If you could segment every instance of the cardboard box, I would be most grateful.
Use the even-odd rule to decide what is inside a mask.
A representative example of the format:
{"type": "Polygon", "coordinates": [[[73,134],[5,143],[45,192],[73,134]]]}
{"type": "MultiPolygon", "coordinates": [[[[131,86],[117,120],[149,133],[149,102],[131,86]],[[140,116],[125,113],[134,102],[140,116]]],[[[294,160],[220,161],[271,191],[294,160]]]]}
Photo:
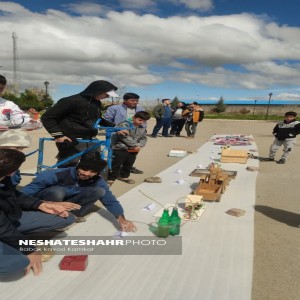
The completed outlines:
{"type": "Polygon", "coordinates": [[[223,149],[221,153],[221,163],[240,163],[244,164],[247,163],[248,155],[246,150],[237,150],[227,149],[223,149]]]}

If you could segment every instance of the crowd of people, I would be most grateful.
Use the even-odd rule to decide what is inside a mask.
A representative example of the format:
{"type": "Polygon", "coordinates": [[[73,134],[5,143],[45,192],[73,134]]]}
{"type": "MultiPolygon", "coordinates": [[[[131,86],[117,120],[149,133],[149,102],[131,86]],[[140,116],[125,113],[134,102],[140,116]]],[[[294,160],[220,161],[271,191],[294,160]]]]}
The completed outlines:
{"type": "MultiPolygon", "coordinates": [[[[97,139],[98,129],[94,124],[100,119],[100,126],[122,128],[111,136],[112,158],[112,165],[105,180],[101,175],[108,164],[100,156],[99,148],[88,152],[82,156],[62,164],[58,168],[44,171],[36,176],[32,182],[21,189],[17,188],[20,181],[19,169],[26,158],[22,150],[30,146],[31,140],[29,134],[23,130],[20,122],[26,123],[28,116],[10,102],[0,97],[0,122],[1,128],[0,141],[0,278],[33,270],[34,274],[39,274],[42,269],[42,255],[36,251],[22,251],[19,246],[19,240],[26,239],[29,233],[42,233],[58,230],[64,230],[72,224],[86,221],[85,216],[96,201],[100,200],[104,206],[116,219],[121,231],[129,232],[138,230],[133,222],[125,218],[124,209],[109,188],[117,179],[131,185],[135,182],[130,177],[130,173],[143,174],[134,165],[137,155],[147,145],[147,123],[151,115],[139,105],[139,95],[127,92],[123,97],[123,103],[108,107],[104,114],[101,101],[109,97],[118,97],[115,85],[107,81],[99,80],[93,82],[80,93],[60,99],[56,104],[45,112],[41,119],[42,124],[53,138],[58,149],[57,160],[62,161],[69,157],[90,147],[92,143],[78,141],[97,139]],[[15,121],[15,114],[20,116],[19,121],[15,121]]],[[[204,119],[204,109],[196,102],[188,104],[177,102],[174,108],[171,104],[171,100],[166,98],[154,108],[153,113],[156,123],[150,136],[155,139],[162,128],[162,137],[179,137],[184,127],[188,138],[194,138],[198,123],[204,119]]],[[[287,112],[284,121],[277,124],[273,132],[276,138],[270,149],[269,160],[273,160],[276,152],[280,146],[284,144],[284,154],[278,163],[284,163],[292,149],[296,136],[300,131],[300,122],[296,121],[296,112],[287,112]]],[[[0,75],[0,96],[6,84],[6,78],[0,75]]]]}

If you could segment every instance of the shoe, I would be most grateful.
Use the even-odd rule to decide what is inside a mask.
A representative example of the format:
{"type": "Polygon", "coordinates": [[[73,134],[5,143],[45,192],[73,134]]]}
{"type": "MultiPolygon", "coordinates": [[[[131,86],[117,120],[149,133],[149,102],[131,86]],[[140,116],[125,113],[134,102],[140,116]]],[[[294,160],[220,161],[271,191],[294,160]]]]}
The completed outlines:
{"type": "Polygon", "coordinates": [[[162,135],[162,137],[173,137],[173,135],[162,135]]]}
{"type": "Polygon", "coordinates": [[[128,184],[135,184],[135,181],[133,179],[127,178],[118,177],[118,181],[119,180],[128,184]]]}
{"type": "Polygon", "coordinates": [[[285,164],[285,159],[281,158],[277,163],[278,164],[285,164]]]}
{"type": "Polygon", "coordinates": [[[149,137],[153,138],[157,138],[157,136],[156,135],[152,135],[149,137]]]}
{"type": "Polygon", "coordinates": [[[144,172],[134,167],[133,166],[130,170],[130,173],[139,174],[143,174],[144,172]]]}
{"type": "Polygon", "coordinates": [[[267,158],[261,158],[261,161],[274,161],[274,158],[269,158],[271,157],[267,158]]]}
{"type": "Polygon", "coordinates": [[[113,185],[112,184],[116,181],[112,180],[107,180],[107,182],[106,182],[109,187],[113,185]]]}
{"type": "Polygon", "coordinates": [[[180,133],[176,133],[176,137],[179,137],[180,135],[180,133]]]}
{"type": "Polygon", "coordinates": [[[77,223],[86,222],[86,218],[85,217],[81,217],[75,216],[75,223],[77,223]]]}

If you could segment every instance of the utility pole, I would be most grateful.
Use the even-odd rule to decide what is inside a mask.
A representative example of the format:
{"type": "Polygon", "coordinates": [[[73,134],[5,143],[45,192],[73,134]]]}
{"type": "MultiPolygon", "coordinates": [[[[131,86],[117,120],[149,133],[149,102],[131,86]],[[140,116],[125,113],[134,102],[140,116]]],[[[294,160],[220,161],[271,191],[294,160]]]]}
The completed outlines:
{"type": "Polygon", "coordinates": [[[258,100],[254,100],[253,114],[254,117],[254,115],[255,109],[257,101],[258,100]]]}
{"type": "Polygon", "coordinates": [[[14,31],[12,34],[13,42],[13,66],[14,90],[15,94],[19,94],[19,80],[18,76],[19,68],[19,59],[17,47],[17,35],[14,31]]]}
{"type": "Polygon", "coordinates": [[[266,121],[268,117],[270,104],[272,95],[274,94],[270,93],[269,94],[269,99],[266,113],[265,118],[266,121]]]}
{"type": "Polygon", "coordinates": [[[49,82],[47,81],[44,82],[45,88],[45,94],[47,98],[48,96],[48,88],[49,82]]]}

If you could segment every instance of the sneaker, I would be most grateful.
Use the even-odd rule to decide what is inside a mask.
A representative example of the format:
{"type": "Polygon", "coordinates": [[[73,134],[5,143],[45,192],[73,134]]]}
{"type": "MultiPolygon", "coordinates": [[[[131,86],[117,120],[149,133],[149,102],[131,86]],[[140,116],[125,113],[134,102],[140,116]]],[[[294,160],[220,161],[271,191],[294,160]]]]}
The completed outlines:
{"type": "Polygon", "coordinates": [[[271,157],[267,158],[265,158],[264,161],[274,161],[274,156],[273,158],[271,157]]]}
{"type": "Polygon", "coordinates": [[[152,135],[149,137],[153,138],[157,138],[157,136],[156,135],[152,135]]]}
{"type": "Polygon", "coordinates": [[[75,223],[79,223],[87,221],[86,220],[86,218],[85,217],[81,217],[75,216],[75,223]]]}
{"type": "Polygon", "coordinates": [[[133,179],[127,178],[118,177],[117,179],[128,184],[135,184],[135,181],[133,179]]]}
{"type": "Polygon", "coordinates": [[[277,163],[278,164],[285,164],[285,159],[281,158],[277,163]]]}
{"type": "Polygon", "coordinates": [[[130,173],[139,174],[143,174],[144,172],[134,167],[133,166],[130,170],[130,173]]]}

